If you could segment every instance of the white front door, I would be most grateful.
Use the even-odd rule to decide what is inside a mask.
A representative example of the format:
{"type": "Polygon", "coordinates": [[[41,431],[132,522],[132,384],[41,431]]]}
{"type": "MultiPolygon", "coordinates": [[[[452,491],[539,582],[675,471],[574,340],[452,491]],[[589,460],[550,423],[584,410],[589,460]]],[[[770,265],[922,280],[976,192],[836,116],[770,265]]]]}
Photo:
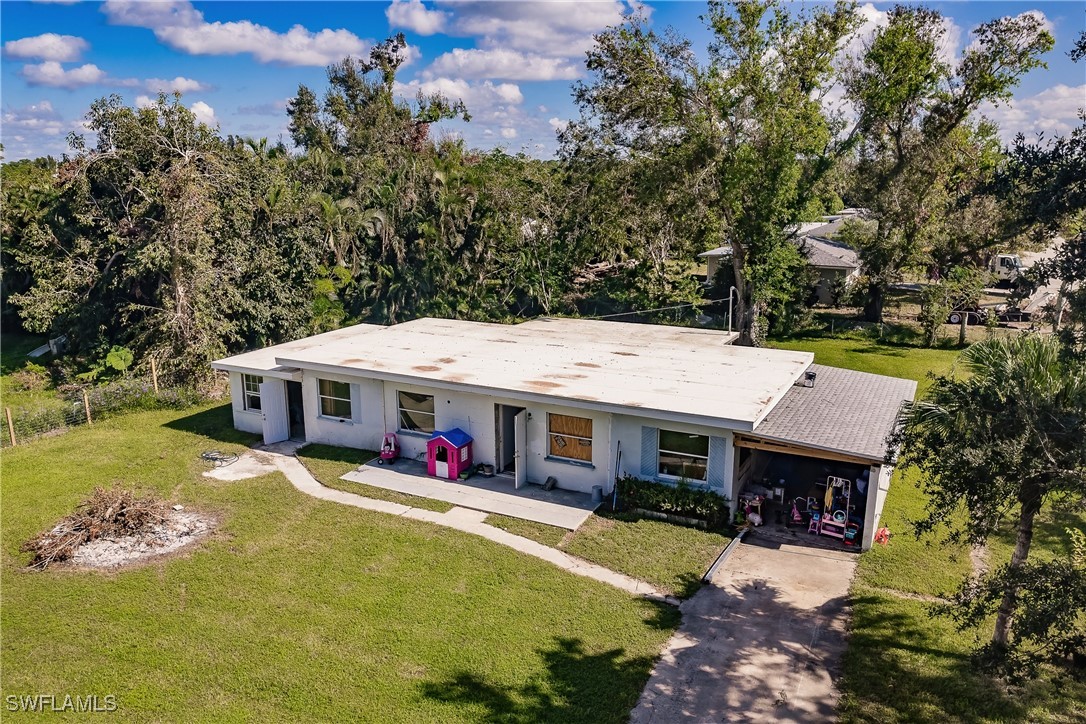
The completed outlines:
{"type": "Polygon", "coordinates": [[[515,488],[519,488],[526,484],[526,478],[527,458],[526,454],[527,444],[527,431],[526,427],[527,415],[526,410],[520,410],[514,417],[514,435],[515,445],[514,456],[515,466],[514,470],[515,482],[515,488]]]}
{"type": "Polygon", "coordinates": [[[263,421],[263,438],[266,445],[290,439],[290,426],[285,381],[277,379],[269,379],[259,385],[261,406],[263,421]]]}

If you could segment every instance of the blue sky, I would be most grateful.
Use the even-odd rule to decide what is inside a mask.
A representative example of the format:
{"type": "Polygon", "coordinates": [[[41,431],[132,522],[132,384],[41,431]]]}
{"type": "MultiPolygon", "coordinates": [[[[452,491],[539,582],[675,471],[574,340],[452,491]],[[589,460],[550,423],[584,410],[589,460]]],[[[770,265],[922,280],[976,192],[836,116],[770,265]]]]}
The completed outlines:
{"type": "MultiPolygon", "coordinates": [[[[325,65],[349,54],[363,55],[371,44],[403,31],[410,46],[410,61],[401,73],[402,93],[411,97],[419,89],[463,98],[474,118],[470,124],[450,124],[437,132],[461,134],[469,145],[549,156],[555,148],[555,129],[577,113],[570,96],[571,83],[584,75],[583,58],[594,34],[635,10],[632,1],[529,2],[460,0],[373,2],[131,2],[0,1],[0,82],[0,134],[6,160],[65,152],[67,132],[79,130],[90,101],[115,92],[134,105],[145,103],[159,91],[182,90],[184,101],[202,119],[229,133],[289,141],[285,104],[303,82],[319,92],[325,87],[325,65]]],[[[1041,12],[1056,37],[1057,48],[1046,57],[1050,67],[1027,75],[1010,105],[983,108],[1009,138],[1016,132],[1067,133],[1076,123],[1077,110],[1086,105],[1086,63],[1072,64],[1066,54],[1086,21],[1082,3],[963,2],[930,4],[947,16],[948,58],[961,52],[975,26],[996,16],[1041,12]]],[[[703,2],[648,2],[644,7],[656,29],[672,26],[704,49],[708,36],[698,17],[706,9],[703,2]]],[[[884,19],[889,3],[862,4],[867,33],[884,19]]]]}

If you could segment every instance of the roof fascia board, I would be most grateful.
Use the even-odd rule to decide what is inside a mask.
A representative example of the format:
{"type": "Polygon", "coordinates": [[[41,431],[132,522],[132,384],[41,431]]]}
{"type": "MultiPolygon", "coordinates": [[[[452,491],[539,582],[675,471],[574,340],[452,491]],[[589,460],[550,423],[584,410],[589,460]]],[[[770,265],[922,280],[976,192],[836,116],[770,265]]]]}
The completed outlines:
{"type": "Polygon", "coordinates": [[[302,377],[301,369],[285,370],[279,369],[271,370],[267,370],[254,367],[247,367],[243,365],[231,364],[220,361],[211,362],[211,367],[216,370],[261,376],[282,379],[290,381],[300,381],[302,377]]]}

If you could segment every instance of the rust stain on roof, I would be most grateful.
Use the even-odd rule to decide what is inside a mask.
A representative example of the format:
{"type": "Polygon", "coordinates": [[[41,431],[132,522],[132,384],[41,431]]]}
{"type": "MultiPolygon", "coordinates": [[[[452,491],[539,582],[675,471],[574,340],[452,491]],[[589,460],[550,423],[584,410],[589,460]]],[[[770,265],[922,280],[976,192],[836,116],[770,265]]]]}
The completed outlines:
{"type": "Polygon", "coordinates": [[[526,380],[525,384],[534,388],[549,389],[561,388],[563,385],[554,382],[543,380],[526,380]]]}
{"type": "Polygon", "coordinates": [[[464,375],[448,375],[443,378],[445,381],[457,383],[464,382],[466,378],[464,375]]]}
{"type": "Polygon", "coordinates": [[[636,353],[619,351],[615,351],[611,353],[617,355],[622,356],[640,356],[636,353]]]}
{"type": "Polygon", "coordinates": [[[437,360],[437,362],[445,364],[451,364],[456,362],[456,359],[451,357],[444,357],[437,360]]]}
{"type": "Polygon", "coordinates": [[[414,370],[420,372],[433,372],[440,371],[440,367],[432,365],[418,365],[411,368],[414,370]]]}
{"type": "Polygon", "coordinates": [[[340,364],[346,365],[356,363],[361,363],[365,361],[358,358],[351,358],[349,359],[344,359],[340,364]]]}
{"type": "Polygon", "coordinates": [[[562,373],[552,373],[554,374],[545,375],[546,377],[554,379],[584,379],[588,376],[584,374],[562,373]]]}
{"type": "Polygon", "coordinates": [[[574,364],[576,366],[588,368],[598,368],[601,366],[593,363],[585,362],[578,362],[574,364]]]}

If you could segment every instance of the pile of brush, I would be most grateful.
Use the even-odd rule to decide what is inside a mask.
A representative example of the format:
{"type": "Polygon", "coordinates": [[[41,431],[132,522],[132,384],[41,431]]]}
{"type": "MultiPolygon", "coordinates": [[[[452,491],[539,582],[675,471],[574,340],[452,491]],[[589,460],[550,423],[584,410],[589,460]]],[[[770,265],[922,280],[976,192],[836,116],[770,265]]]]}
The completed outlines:
{"type": "Polygon", "coordinates": [[[43,569],[52,563],[70,559],[78,548],[85,543],[103,537],[118,538],[142,533],[154,526],[166,521],[169,509],[166,503],[150,497],[140,498],[132,491],[115,486],[111,488],[96,487],[90,497],[79,505],[75,512],[62,519],[54,528],[29,540],[21,546],[22,551],[34,554],[30,568],[43,569]]]}

